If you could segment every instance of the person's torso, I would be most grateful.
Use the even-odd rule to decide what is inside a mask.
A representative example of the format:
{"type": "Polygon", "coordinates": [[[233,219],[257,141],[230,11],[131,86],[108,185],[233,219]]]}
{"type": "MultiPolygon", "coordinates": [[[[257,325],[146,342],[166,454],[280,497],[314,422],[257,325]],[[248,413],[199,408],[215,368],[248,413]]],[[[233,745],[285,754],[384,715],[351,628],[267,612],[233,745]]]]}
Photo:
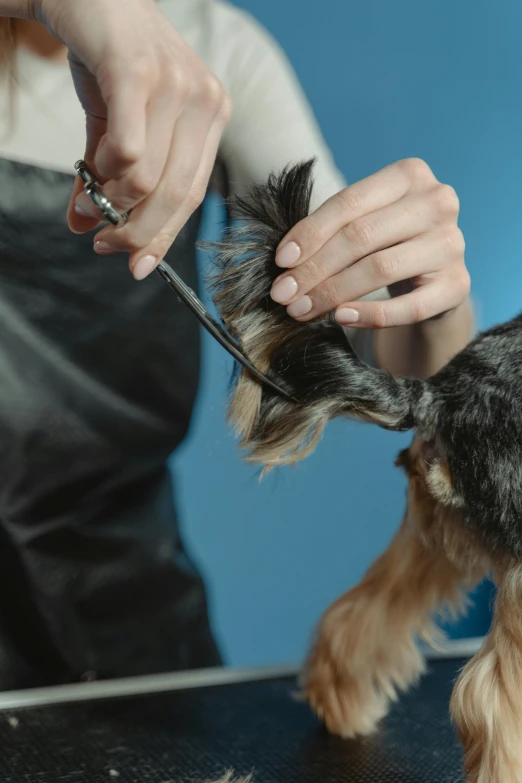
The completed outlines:
{"type": "MultiPolygon", "coordinates": [[[[18,507],[49,491],[49,486],[123,465],[165,459],[186,433],[197,388],[199,371],[199,329],[196,321],[157,274],[137,284],[129,273],[126,254],[99,258],[92,249],[92,234],[77,237],[68,230],[65,213],[73,182],[73,164],[83,153],[85,142],[84,120],[67,65],[48,64],[23,51],[17,60],[18,84],[13,99],[10,134],[0,127],[0,467],[3,478],[0,488],[0,512],[18,513],[18,507]]],[[[191,287],[197,288],[195,248],[200,218],[199,211],[182,231],[166,257],[191,287]]],[[[1,116],[5,118],[8,96],[5,84],[0,90],[1,116]]]]}

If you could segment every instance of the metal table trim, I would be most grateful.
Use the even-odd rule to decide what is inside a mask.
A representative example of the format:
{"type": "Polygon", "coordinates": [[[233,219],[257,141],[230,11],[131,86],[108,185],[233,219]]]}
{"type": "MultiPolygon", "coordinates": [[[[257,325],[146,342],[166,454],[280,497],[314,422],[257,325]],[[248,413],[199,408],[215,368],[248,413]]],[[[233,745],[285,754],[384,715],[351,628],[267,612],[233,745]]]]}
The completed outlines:
{"type": "MultiPolygon", "coordinates": [[[[23,690],[0,692],[0,711],[74,702],[99,700],[216,686],[297,676],[300,667],[297,663],[292,665],[254,668],[219,668],[151,675],[144,676],[23,690]]],[[[445,658],[471,657],[478,651],[483,641],[481,637],[446,641],[442,650],[436,651],[421,645],[424,653],[429,660],[439,660],[445,658]]]]}

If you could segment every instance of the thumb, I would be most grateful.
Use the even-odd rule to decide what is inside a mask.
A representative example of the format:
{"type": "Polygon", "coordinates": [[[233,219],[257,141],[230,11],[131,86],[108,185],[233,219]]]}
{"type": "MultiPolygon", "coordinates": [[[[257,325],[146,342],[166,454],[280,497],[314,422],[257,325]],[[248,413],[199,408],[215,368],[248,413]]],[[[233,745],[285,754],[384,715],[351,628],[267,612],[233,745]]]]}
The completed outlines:
{"type": "MultiPolygon", "coordinates": [[[[77,198],[83,191],[83,182],[78,176],[75,181],[68,208],[67,217],[69,228],[75,233],[84,233],[95,229],[103,221],[87,216],[97,211],[86,195],[82,199],[88,210],[82,214],[76,210],[81,208],[81,201],[76,205],[77,198]]],[[[87,114],[86,121],[87,138],[84,159],[89,169],[97,179],[99,179],[94,162],[97,151],[105,138],[106,120],[87,114]]]]}

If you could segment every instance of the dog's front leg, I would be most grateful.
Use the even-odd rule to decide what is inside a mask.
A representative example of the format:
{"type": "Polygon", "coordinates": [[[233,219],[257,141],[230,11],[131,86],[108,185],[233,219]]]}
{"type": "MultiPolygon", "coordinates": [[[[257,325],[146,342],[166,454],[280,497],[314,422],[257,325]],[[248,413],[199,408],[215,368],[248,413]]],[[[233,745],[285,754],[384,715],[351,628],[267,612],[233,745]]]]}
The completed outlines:
{"type": "Polygon", "coordinates": [[[433,614],[447,605],[458,607],[463,597],[462,588],[468,589],[482,577],[487,566],[479,554],[474,553],[465,530],[461,530],[453,510],[444,508],[431,497],[422,474],[424,462],[422,453],[416,451],[417,440],[408,454],[411,460],[408,508],[401,527],[390,546],[368,571],[360,584],[336,601],[324,615],[302,676],[302,688],[308,701],[332,733],[347,737],[372,733],[398,694],[417,680],[424,670],[424,662],[415,642],[416,634],[429,640],[433,634],[433,614]],[[421,465],[420,470],[414,471],[415,464],[421,465]]]}

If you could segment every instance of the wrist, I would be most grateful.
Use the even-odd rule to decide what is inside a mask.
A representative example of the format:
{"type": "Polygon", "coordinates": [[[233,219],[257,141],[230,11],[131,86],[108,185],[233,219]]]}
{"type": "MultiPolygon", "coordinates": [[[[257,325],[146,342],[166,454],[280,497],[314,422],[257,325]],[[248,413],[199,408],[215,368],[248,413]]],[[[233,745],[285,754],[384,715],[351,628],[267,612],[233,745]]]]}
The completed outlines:
{"type": "Polygon", "coordinates": [[[25,19],[35,19],[35,7],[41,0],[0,0],[0,16],[25,19]]]}
{"type": "Polygon", "coordinates": [[[425,378],[432,376],[469,343],[474,334],[474,312],[471,298],[469,296],[463,303],[435,319],[431,319],[414,325],[398,327],[376,331],[374,335],[374,352],[378,365],[387,370],[394,375],[425,378]]]}
{"type": "Polygon", "coordinates": [[[473,335],[475,327],[474,318],[474,311],[471,297],[469,296],[456,307],[449,310],[435,317],[419,323],[414,327],[421,333],[425,333],[427,336],[434,332],[448,331],[458,327],[461,333],[469,332],[469,340],[473,335]]]}

